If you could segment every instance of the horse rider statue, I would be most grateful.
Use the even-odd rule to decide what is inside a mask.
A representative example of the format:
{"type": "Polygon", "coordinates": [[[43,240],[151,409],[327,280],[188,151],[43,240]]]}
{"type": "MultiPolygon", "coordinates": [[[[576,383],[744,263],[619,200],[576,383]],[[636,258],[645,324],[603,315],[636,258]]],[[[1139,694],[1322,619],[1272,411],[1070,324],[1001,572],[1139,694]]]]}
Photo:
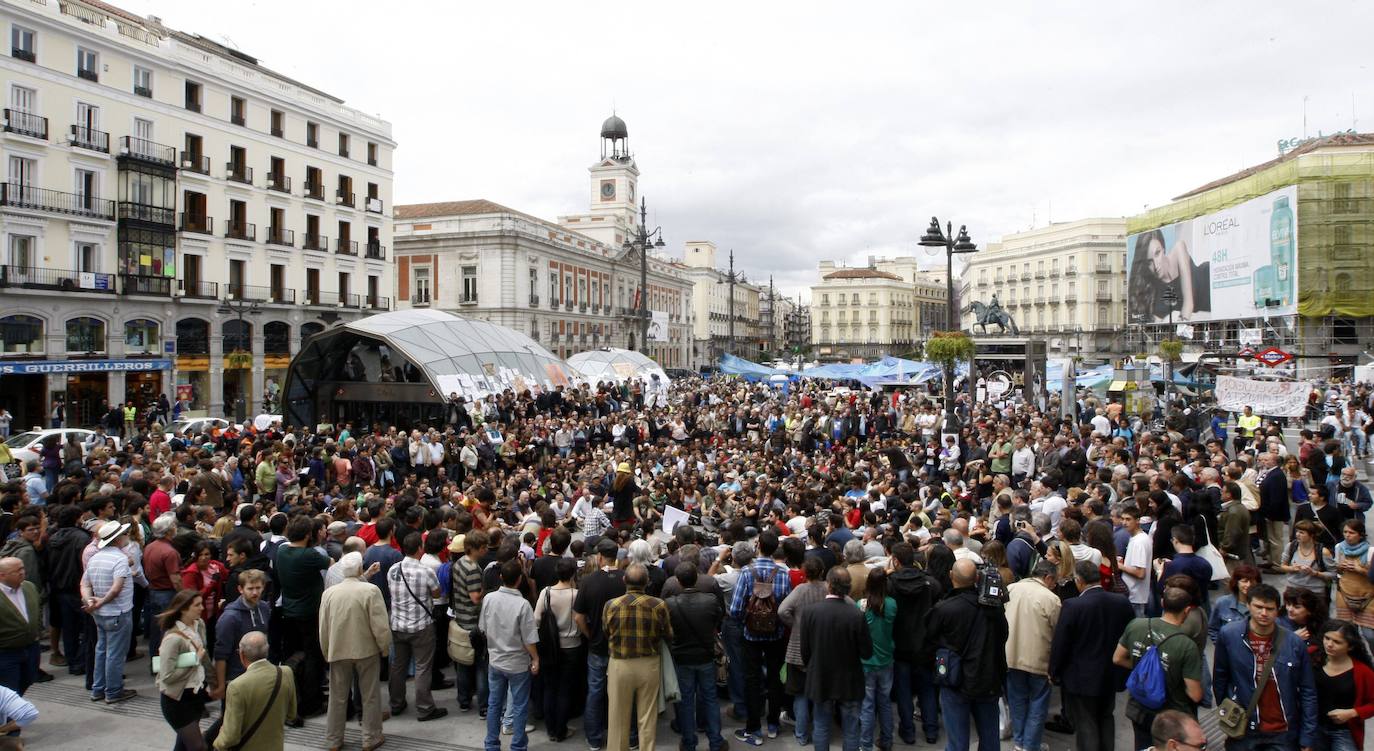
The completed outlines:
{"type": "Polygon", "coordinates": [[[1013,335],[1018,335],[1019,331],[1012,316],[1002,308],[995,293],[988,304],[973,300],[970,305],[975,317],[974,326],[981,327],[981,333],[987,334],[987,325],[994,324],[1000,327],[999,333],[1004,334],[1009,332],[1013,335]]]}

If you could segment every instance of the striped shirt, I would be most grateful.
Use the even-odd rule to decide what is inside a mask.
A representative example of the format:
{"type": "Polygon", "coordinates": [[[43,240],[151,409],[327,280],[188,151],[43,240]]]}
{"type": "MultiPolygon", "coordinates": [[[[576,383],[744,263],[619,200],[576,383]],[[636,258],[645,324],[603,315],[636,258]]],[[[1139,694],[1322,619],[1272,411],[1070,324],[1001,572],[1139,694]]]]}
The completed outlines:
{"type": "Polygon", "coordinates": [[[476,594],[480,597],[483,591],[482,570],[479,564],[465,554],[456,560],[451,568],[451,592],[454,621],[458,626],[468,631],[476,630],[481,607],[480,604],[472,601],[471,595],[476,594]]]}
{"type": "Polygon", "coordinates": [[[127,555],[121,550],[110,545],[97,551],[91,558],[87,565],[85,576],[91,587],[93,595],[97,598],[103,598],[117,580],[124,580],[123,588],[115,598],[103,605],[97,610],[97,614],[104,616],[116,616],[133,609],[134,585],[132,579],[132,572],[127,555]]]}
{"type": "Polygon", "coordinates": [[[438,582],[433,571],[422,563],[407,556],[391,567],[387,574],[391,598],[390,628],[394,631],[404,633],[415,633],[430,628],[434,622],[430,607],[432,592],[438,588],[438,582]]]}

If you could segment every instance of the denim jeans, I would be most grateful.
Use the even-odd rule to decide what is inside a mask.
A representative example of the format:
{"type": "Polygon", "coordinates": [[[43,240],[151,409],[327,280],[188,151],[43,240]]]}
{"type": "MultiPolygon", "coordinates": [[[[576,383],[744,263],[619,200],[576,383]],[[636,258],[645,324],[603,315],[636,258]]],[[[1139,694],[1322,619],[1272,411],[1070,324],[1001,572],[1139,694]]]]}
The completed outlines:
{"type": "Polygon", "coordinates": [[[162,590],[158,589],[148,589],[147,596],[144,626],[147,637],[150,658],[157,656],[162,636],[162,632],[158,625],[158,617],[170,604],[176,593],[175,589],[162,590]]]}
{"type": "MultiPolygon", "coordinates": [[[[1252,733],[1243,738],[1228,740],[1225,747],[1226,751],[1289,751],[1297,746],[1289,741],[1285,733],[1252,733]]],[[[1330,751],[1329,748],[1322,751],[1330,751]]],[[[1319,727],[1319,738],[1321,732],[1319,727]]],[[[1353,745],[1348,747],[1354,749],[1353,745]]]]}
{"type": "Polygon", "coordinates": [[[587,656],[587,692],[583,720],[584,731],[588,745],[600,748],[604,747],[606,743],[608,715],[607,698],[607,671],[609,664],[609,655],[600,655],[590,651],[587,656]]]}
{"type": "Polygon", "coordinates": [[[1012,740],[1017,747],[1028,749],[1040,749],[1051,693],[1048,677],[1014,669],[1010,669],[1006,681],[1006,696],[1012,724],[1012,740]]]}
{"type": "Polygon", "coordinates": [[[677,705],[677,719],[682,738],[681,749],[685,751],[695,751],[697,742],[697,711],[699,702],[707,725],[706,733],[709,751],[719,751],[724,743],[721,733],[721,725],[715,679],[715,667],[712,662],[696,665],[676,664],[676,672],[681,698],[677,705]]]}
{"type": "Polygon", "coordinates": [[[840,701],[829,700],[813,702],[813,739],[815,751],[829,751],[833,715],[838,708],[841,719],[843,746],[844,751],[856,751],[859,747],[861,702],[857,700],[853,701],[840,701]]]}
{"type": "Polygon", "coordinates": [[[0,650],[0,685],[10,689],[22,696],[34,681],[39,670],[40,652],[40,645],[36,642],[26,647],[12,649],[0,650]]]}
{"type": "Polygon", "coordinates": [[[720,626],[723,645],[728,658],[728,678],[727,682],[729,695],[735,714],[739,717],[744,717],[748,714],[745,690],[745,667],[743,649],[743,635],[742,626],[739,621],[733,618],[725,618],[720,626]]]}
{"type": "Polygon", "coordinates": [[[528,747],[528,736],[526,732],[530,687],[532,676],[528,670],[510,673],[488,666],[489,699],[486,722],[485,751],[501,751],[501,719],[503,715],[509,690],[515,713],[510,751],[525,751],[528,747]]]}
{"type": "Polygon", "coordinates": [[[82,637],[85,630],[85,625],[90,616],[81,609],[81,599],[79,593],[63,591],[52,594],[56,600],[64,653],[68,661],[68,673],[75,674],[83,670],[86,662],[86,650],[93,649],[92,645],[85,643],[82,637]]]}
{"type": "Polygon", "coordinates": [[[1358,751],[1352,736],[1348,728],[1332,729],[1319,725],[1319,735],[1323,745],[1319,747],[1324,751],[1358,751]]]}
{"type": "Polygon", "coordinates": [[[978,751],[998,751],[1000,747],[998,697],[990,697],[975,699],[966,698],[958,690],[947,687],[940,687],[940,696],[947,739],[945,751],[967,751],[970,747],[970,715],[977,731],[979,740],[978,751]]]}
{"type": "MultiPolygon", "coordinates": [[[[798,745],[808,745],[811,741],[812,719],[812,703],[803,693],[794,697],[792,712],[795,724],[794,736],[798,745]]],[[[788,670],[792,670],[795,666],[789,665],[788,670]]]]}
{"type": "Polygon", "coordinates": [[[939,726],[939,714],[937,694],[929,671],[910,663],[898,660],[893,664],[893,695],[897,711],[897,733],[904,743],[914,743],[916,736],[914,722],[914,698],[919,700],[924,733],[932,738],[938,734],[939,726]]]}
{"type": "Polygon", "coordinates": [[[488,675],[487,662],[484,658],[475,661],[473,665],[457,665],[455,682],[458,700],[460,707],[470,707],[475,694],[477,707],[486,706],[488,699],[488,675]]]}
{"type": "Polygon", "coordinates": [[[133,628],[133,611],[129,610],[117,615],[106,616],[96,614],[94,618],[97,630],[91,691],[93,697],[102,695],[107,698],[113,698],[120,694],[124,688],[123,675],[129,643],[133,628]]]}
{"type": "Polygon", "coordinates": [[[893,741],[893,714],[891,697],[893,682],[893,666],[865,672],[866,693],[862,705],[860,745],[866,749],[872,749],[874,745],[876,724],[878,745],[884,748],[891,748],[893,741]]]}

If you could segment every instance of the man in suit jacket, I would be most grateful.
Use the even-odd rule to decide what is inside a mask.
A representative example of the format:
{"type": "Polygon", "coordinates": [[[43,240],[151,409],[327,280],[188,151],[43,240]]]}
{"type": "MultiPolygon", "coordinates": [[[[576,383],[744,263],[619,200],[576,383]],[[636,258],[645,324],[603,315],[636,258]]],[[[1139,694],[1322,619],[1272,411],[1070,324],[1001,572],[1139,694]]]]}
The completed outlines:
{"type": "Polygon", "coordinates": [[[330,691],[326,724],[326,746],[332,749],[339,749],[343,744],[349,692],[356,678],[362,704],[363,749],[369,751],[383,744],[381,697],[379,688],[380,657],[390,649],[392,638],[388,613],[380,589],[369,582],[367,578],[381,570],[378,563],[363,572],[361,554],[351,551],[341,558],[338,565],[343,576],[341,582],[325,590],[321,599],[319,615],[319,636],[322,653],[329,666],[330,691]]]}
{"type": "Polygon", "coordinates": [[[222,726],[214,744],[217,749],[240,749],[244,751],[277,751],[284,746],[284,724],[297,717],[296,689],[292,671],[271,664],[267,659],[268,643],[266,633],[254,631],[244,635],[239,644],[240,658],[246,669],[242,675],[230,682],[228,687],[222,726]],[[271,696],[280,676],[280,683],[274,700],[271,696]]]}
{"type": "Polygon", "coordinates": [[[1285,526],[1290,518],[1290,505],[1289,501],[1290,485],[1286,474],[1278,464],[1279,460],[1276,454],[1266,451],[1259,455],[1258,460],[1261,470],[1264,474],[1259,484],[1260,507],[1259,512],[1263,526],[1261,538],[1264,542],[1266,559],[1270,567],[1275,567],[1281,564],[1285,545],[1285,526]]]}
{"type": "Polygon", "coordinates": [[[40,640],[43,617],[39,592],[33,582],[27,580],[25,563],[18,557],[0,558],[0,591],[4,595],[0,604],[0,684],[22,696],[39,677],[40,640]]]}
{"type": "Polygon", "coordinates": [[[862,660],[872,656],[872,643],[862,611],[845,601],[851,589],[850,574],[844,567],[833,567],[827,577],[828,594],[825,599],[803,609],[800,620],[802,661],[806,668],[805,694],[814,704],[812,733],[815,751],[828,751],[832,718],[837,706],[841,717],[845,751],[855,751],[859,746],[860,712],[865,693],[865,681],[862,660]]]}
{"type": "Polygon", "coordinates": [[[215,464],[208,460],[203,460],[200,465],[200,469],[193,481],[194,485],[202,489],[203,495],[203,504],[212,507],[218,512],[222,511],[224,506],[224,495],[230,491],[229,483],[225,479],[217,470],[215,464]]]}
{"type": "Polygon", "coordinates": [[[1100,569],[1089,561],[1077,561],[1075,565],[1075,584],[1081,594],[1064,601],[1051,643],[1049,669],[1050,681],[1059,685],[1076,731],[1075,738],[1077,751],[1089,751],[1114,748],[1115,727],[1113,715],[1117,692],[1124,688],[1124,672],[1113,665],[1112,658],[1117,644],[1128,623],[1135,617],[1133,609],[1126,596],[1102,590],[1100,569]]]}

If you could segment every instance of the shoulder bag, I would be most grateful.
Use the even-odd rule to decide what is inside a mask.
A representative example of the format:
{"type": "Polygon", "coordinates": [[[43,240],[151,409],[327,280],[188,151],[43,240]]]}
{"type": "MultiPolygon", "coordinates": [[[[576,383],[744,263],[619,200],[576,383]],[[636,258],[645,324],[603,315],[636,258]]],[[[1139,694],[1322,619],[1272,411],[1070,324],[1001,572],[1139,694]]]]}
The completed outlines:
{"type": "Polygon", "coordinates": [[[1263,667],[1260,678],[1246,707],[1242,708],[1234,699],[1229,697],[1221,701],[1217,710],[1218,725],[1229,739],[1241,739],[1248,733],[1249,717],[1255,711],[1258,701],[1267,685],[1274,664],[1284,641],[1284,632],[1281,628],[1275,630],[1274,645],[1263,667]]]}

